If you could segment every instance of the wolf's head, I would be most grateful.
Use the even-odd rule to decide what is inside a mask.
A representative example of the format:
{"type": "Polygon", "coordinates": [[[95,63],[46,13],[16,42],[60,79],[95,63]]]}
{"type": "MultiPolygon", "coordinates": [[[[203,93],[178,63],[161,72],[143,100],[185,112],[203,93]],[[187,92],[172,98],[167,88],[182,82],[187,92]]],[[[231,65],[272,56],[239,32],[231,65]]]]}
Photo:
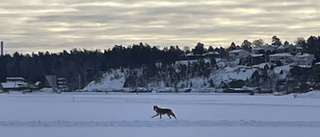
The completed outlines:
{"type": "Polygon", "coordinates": [[[157,111],[158,107],[157,105],[154,105],[153,108],[154,111],[157,111]]]}

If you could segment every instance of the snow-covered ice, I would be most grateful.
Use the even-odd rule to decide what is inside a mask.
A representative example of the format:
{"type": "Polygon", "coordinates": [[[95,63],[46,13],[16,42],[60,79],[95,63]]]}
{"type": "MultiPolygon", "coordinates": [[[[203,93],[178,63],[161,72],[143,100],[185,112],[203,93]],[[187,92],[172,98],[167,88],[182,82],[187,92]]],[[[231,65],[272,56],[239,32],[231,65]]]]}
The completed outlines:
{"type": "Polygon", "coordinates": [[[207,137],[217,136],[222,137],[282,137],[286,136],[295,137],[300,137],[304,136],[313,137],[318,137],[320,133],[320,92],[316,91],[305,94],[300,94],[295,98],[291,95],[283,96],[261,95],[250,96],[246,94],[190,93],[179,94],[151,93],[142,94],[116,93],[92,93],[88,92],[82,93],[64,93],[60,94],[40,93],[21,94],[21,93],[0,94],[0,136],[7,137],[15,137],[19,136],[28,137],[86,137],[90,136],[99,137],[103,137],[110,136],[114,137],[135,136],[139,137],[143,136],[162,137],[192,137],[196,136],[207,137]],[[165,115],[161,120],[159,117],[151,118],[155,113],[152,109],[153,104],[160,107],[171,108],[179,119],[170,119],[165,115]]]}

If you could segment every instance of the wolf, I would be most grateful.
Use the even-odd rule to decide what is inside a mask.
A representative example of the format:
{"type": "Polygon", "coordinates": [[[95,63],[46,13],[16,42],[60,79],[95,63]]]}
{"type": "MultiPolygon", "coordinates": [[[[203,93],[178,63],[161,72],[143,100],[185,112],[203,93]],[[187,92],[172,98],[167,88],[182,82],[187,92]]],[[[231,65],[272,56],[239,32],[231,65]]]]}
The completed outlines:
{"type": "Polygon", "coordinates": [[[156,113],[157,114],[151,117],[152,118],[153,118],[160,115],[160,120],[162,117],[162,115],[167,114],[170,119],[171,119],[170,115],[174,117],[176,119],[177,119],[175,115],[171,109],[168,109],[160,108],[156,105],[157,106],[153,106],[153,109],[156,113]]]}

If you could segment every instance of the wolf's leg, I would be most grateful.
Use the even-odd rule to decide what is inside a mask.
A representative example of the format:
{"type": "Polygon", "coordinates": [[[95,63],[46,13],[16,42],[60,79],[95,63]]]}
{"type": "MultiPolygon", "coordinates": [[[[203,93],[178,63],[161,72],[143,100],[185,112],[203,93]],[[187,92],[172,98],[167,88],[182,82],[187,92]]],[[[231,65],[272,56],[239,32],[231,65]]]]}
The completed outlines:
{"type": "Polygon", "coordinates": [[[171,119],[170,114],[167,114],[169,118],[170,119],[171,119]]]}
{"type": "Polygon", "coordinates": [[[152,118],[153,118],[159,115],[160,114],[157,114],[151,117],[152,118]]]}
{"type": "Polygon", "coordinates": [[[169,114],[171,115],[176,119],[177,119],[174,113],[171,113],[173,114],[169,114]]]}
{"type": "Polygon", "coordinates": [[[176,119],[177,119],[175,115],[172,116],[176,119]]]}
{"type": "Polygon", "coordinates": [[[160,118],[161,120],[162,116],[160,113],[160,118]]]}

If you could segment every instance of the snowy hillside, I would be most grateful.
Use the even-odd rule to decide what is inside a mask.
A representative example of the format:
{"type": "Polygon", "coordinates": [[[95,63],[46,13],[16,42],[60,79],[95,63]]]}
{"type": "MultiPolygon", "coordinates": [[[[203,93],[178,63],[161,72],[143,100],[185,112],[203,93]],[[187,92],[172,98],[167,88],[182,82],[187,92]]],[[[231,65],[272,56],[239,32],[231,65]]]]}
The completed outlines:
{"type": "Polygon", "coordinates": [[[118,70],[113,70],[109,72],[103,74],[101,80],[97,82],[98,81],[95,81],[91,82],[88,86],[84,88],[84,90],[93,91],[98,91],[96,90],[103,91],[109,91],[118,90],[122,89],[126,78],[125,73],[121,72],[120,69],[116,69],[118,70]]]}
{"type": "MultiPolygon", "coordinates": [[[[180,89],[191,88],[192,92],[211,91],[216,91],[221,89],[222,87],[231,82],[237,80],[247,81],[251,79],[252,76],[255,71],[258,71],[258,75],[263,75],[262,73],[265,68],[266,67],[270,68],[270,65],[263,63],[258,65],[247,67],[249,66],[237,65],[226,65],[220,64],[220,68],[213,71],[207,76],[200,76],[182,78],[180,81],[174,81],[177,79],[172,79],[172,73],[171,75],[167,73],[169,71],[160,71],[158,76],[148,77],[144,75],[146,70],[144,69],[137,69],[133,71],[128,69],[115,69],[103,74],[102,78],[98,81],[94,81],[84,88],[84,90],[91,91],[122,91],[134,88],[134,86],[130,87],[124,87],[124,84],[132,74],[135,74],[135,79],[140,79],[143,87],[151,88],[155,90],[170,89],[173,91],[177,88],[180,89]],[[156,77],[161,77],[161,79],[156,79],[156,77]],[[206,90],[210,88],[212,90],[206,90]]],[[[265,84],[271,83],[265,87],[271,88],[272,82],[276,81],[278,79],[282,79],[286,78],[290,70],[289,64],[284,66],[274,67],[272,70],[268,69],[267,75],[269,75],[269,81],[261,81],[265,84]]],[[[177,66],[172,66],[178,74],[181,70],[177,66]]]]}

